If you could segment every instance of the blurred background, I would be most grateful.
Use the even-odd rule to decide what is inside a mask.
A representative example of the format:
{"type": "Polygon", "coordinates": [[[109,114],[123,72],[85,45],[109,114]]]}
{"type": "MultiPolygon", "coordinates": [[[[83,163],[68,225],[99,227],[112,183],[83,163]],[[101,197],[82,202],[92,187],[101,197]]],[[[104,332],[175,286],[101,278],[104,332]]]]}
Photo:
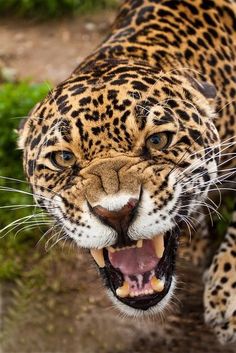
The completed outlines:
{"type": "Polygon", "coordinates": [[[17,150],[17,135],[15,131],[21,119],[27,115],[34,105],[46,95],[53,86],[68,77],[72,71],[99,43],[105,37],[114,18],[119,0],[0,0],[0,202],[0,335],[2,352],[36,353],[41,352],[55,353],[64,352],[76,353],[125,352],[202,352],[207,345],[209,352],[235,352],[234,348],[225,349],[219,347],[214,338],[205,328],[202,335],[203,319],[201,274],[198,269],[192,268],[190,274],[186,271],[184,262],[180,261],[180,296],[174,300],[173,307],[167,313],[166,318],[162,317],[145,322],[124,318],[114,310],[107,297],[90,258],[87,254],[62,241],[57,243],[58,235],[47,232],[47,219],[35,208],[23,175],[21,151],[17,150]],[[199,333],[202,338],[199,342],[199,333]]]}

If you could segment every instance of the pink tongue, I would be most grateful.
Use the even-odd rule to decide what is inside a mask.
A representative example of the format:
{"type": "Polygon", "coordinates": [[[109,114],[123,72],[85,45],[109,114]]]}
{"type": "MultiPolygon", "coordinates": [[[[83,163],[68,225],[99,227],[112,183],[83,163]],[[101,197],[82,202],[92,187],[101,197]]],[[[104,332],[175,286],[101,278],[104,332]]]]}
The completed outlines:
{"type": "Polygon", "coordinates": [[[113,267],[118,269],[125,275],[142,274],[155,268],[159,260],[156,256],[154,248],[151,240],[144,240],[142,248],[134,248],[126,249],[113,253],[109,252],[109,259],[113,267]]]}

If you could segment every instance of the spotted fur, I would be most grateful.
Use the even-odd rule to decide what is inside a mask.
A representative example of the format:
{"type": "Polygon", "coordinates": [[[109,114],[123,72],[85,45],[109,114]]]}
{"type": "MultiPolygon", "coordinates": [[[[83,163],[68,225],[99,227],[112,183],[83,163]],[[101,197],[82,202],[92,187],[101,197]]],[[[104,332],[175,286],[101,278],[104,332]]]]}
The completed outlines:
{"type": "MultiPolygon", "coordinates": [[[[128,0],[123,4],[107,38],[72,74],[69,78],[57,86],[33,111],[21,127],[19,144],[24,150],[24,165],[27,177],[38,202],[52,214],[68,236],[74,239],[78,246],[89,248],[101,248],[118,243],[124,244],[127,239],[120,239],[116,231],[105,225],[91,212],[90,206],[100,205],[110,210],[119,209],[134,197],[139,199],[142,192],[137,215],[127,231],[126,238],[135,240],[152,238],[157,233],[169,231],[178,225],[180,229],[184,222],[188,223],[192,214],[205,202],[210,188],[214,188],[217,181],[217,174],[222,169],[234,167],[236,120],[236,59],[236,2],[228,0],[128,0]],[[146,141],[153,133],[170,132],[173,139],[166,150],[147,149],[146,141]],[[77,161],[71,168],[61,169],[55,166],[50,159],[54,151],[72,151],[77,161]],[[222,161],[227,162],[221,167],[222,161]]],[[[206,275],[205,306],[206,320],[213,328],[222,342],[236,340],[236,211],[233,222],[206,275]]]]}

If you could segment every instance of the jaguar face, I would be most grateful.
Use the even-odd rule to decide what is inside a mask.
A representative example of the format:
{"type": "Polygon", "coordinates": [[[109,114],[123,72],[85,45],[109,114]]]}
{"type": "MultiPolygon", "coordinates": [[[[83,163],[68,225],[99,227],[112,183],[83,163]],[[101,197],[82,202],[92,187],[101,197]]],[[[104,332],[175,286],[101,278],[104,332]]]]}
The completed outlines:
{"type": "Polygon", "coordinates": [[[219,154],[219,139],[213,120],[213,114],[208,100],[212,98],[212,87],[207,84],[201,84],[176,74],[158,73],[142,65],[135,65],[131,67],[124,63],[115,66],[107,65],[85,70],[71,77],[52,91],[45,100],[35,108],[27,120],[21,127],[19,144],[24,150],[24,160],[25,170],[36,199],[54,218],[65,234],[74,240],[78,246],[89,250],[95,261],[109,291],[111,297],[121,310],[130,315],[155,313],[167,305],[175,287],[174,265],[178,239],[185,223],[191,222],[188,217],[205,199],[212,180],[216,177],[219,154]]]}

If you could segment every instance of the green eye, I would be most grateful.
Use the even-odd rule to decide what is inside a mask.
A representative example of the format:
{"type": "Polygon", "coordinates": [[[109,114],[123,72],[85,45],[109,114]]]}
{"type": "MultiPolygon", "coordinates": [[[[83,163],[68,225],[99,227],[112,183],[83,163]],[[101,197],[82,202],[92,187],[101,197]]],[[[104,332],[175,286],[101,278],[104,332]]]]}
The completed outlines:
{"type": "Polygon", "coordinates": [[[66,151],[55,151],[57,152],[53,152],[50,157],[52,163],[57,167],[62,168],[66,168],[70,167],[74,165],[76,161],[76,157],[75,156],[72,152],[66,151]]]}
{"type": "Polygon", "coordinates": [[[146,147],[149,149],[164,150],[169,147],[170,143],[171,143],[173,134],[168,132],[162,132],[151,135],[146,141],[146,147]]]}

